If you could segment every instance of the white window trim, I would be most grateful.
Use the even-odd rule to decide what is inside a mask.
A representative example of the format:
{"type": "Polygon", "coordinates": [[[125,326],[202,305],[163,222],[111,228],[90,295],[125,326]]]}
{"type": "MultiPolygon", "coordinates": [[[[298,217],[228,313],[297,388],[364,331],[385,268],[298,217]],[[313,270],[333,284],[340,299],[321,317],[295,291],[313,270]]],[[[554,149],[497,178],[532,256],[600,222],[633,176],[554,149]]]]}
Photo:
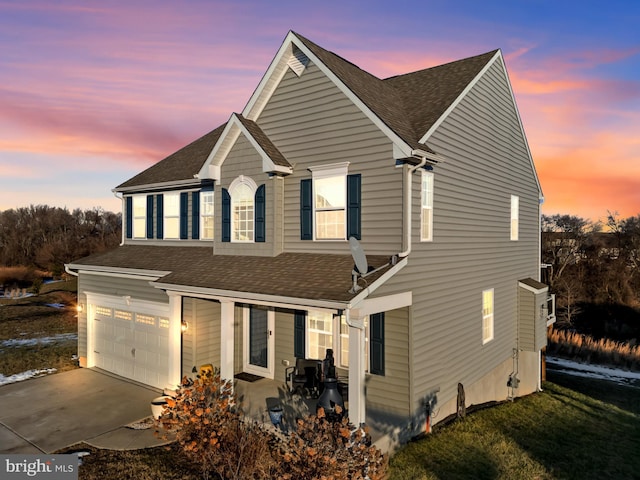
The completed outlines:
{"type": "Polygon", "coordinates": [[[167,239],[171,240],[176,239],[180,239],[180,192],[165,192],[163,196],[163,239],[167,239]],[[167,202],[167,198],[176,198],[177,214],[168,215],[167,206],[169,202],[167,202]],[[173,220],[177,219],[177,228],[175,236],[169,236],[170,230],[168,227],[168,220],[173,220]]]}
{"type": "Polygon", "coordinates": [[[510,223],[510,240],[515,241],[519,240],[519,197],[515,195],[511,195],[510,223]]]}
{"type": "Polygon", "coordinates": [[[132,195],[132,230],[133,228],[132,237],[134,239],[146,239],[147,205],[147,195],[132,195]],[[141,201],[142,205],[143,215],[136,215],[136,203],[141,201]],[[140,229],[136,228],[136,220],[141,220],[139,219],[143,219],[142,228],[140,229]]]}
{"type": "Polygon", "coordinates": [[[420,229],[421,241],[425,242],[429,242],[433,240],[433,208],[434,186],[434,173],[423,170],[422,172],[421,185],[421,227],[420,229]],[[428,193],[429,195],[427,199],[425,199],[425,192],[422,186],[424,182],[425,178],[430,178],[430,185],[431,187],[428,193]],[[423,226],[425,221],[428,221],[428,231],[427,236],[423,236],[423,226]],[[426,202],[428,206],[424,206],[426,202]]]}
{"type": "Polygon", "coordinates": [[[312,172],[312,203],[313,209],[312,213],[313,223],[313,235],[314,241],[329,242],[337,242],[346,241],[347,227],[347,199],[346,195],[347,189],[347,181],[348,169],[350,162],[340,162],[340,163],[312,166],[307,169],[312,172]],[[345,194],[343,212],[343,221],[345,229],[345,238],[317,238],[317,224],[315,190],[315,181],[321,179],[333,177],[344,177],[345,187],[345,194]]]}
{"type": "Polygon", "coordinates": [[[242,175],[241,175],[234,179],[231,183],[228,190],[231,200],[231,240],[232,243],[255,243],[255,194],[258,187],[256,183],[252,178],[242,175]],[[253,240],[236,240],[235,237],[234,210],[234,190],[243,185],[248,186],[251,191],[254,198],[253,205],[254,222],[253,227],[253,240]]]}
{"type": "MultiPolygon", "coordinates": [[[[369,343],[370,335],[370,316],[366,316],[364,319],[365,331],[365,372],[368,373],[370,368],[370,341],[369,343]]],[[[338,332],[338,348],[333,351],[338,352],[336,356],[336,365],[344,369],[349,369],[348,364],[343,364],[342,359],[342,345],[345,341],[348,347],[349,341],[349,334],[343,335],[340,330],[338,332]]],[[[341,321],[343,316],[336,316],[339,329],[341,326],[341,321]]]]}
{"type": "Polygon", "coordinates": [[[481,331],[482,339],[482,344],[484,345],[493,340],[495,334],[494,330],[495,324],[495,292],[493,288],[489,289],[483,290],[482,295],[482,309],[481,313],[482,317],[481,331]],[[485,316],[485,307],[484,303],[485,293],[489,292],[491,293],[491,312],[485,316]],[[490,333],[485,337],[485,321],[490,321],[489,327],[490,333]]]}
{"type": "Polygon", "coordinates": [[[215,195],[213,190],[208,190],[199,192],[200,198],[200,241],[213,241],[215,237],[215,195]],[[205,226],[205,218],[211,218],[213,226],[213,234],[211,238],[204,238],[205,226]],[[204,198],[207,195],[211,195],[211,201],[212,205],[211,214],[206,215],[204,205],[205,205],[204,198]]]}

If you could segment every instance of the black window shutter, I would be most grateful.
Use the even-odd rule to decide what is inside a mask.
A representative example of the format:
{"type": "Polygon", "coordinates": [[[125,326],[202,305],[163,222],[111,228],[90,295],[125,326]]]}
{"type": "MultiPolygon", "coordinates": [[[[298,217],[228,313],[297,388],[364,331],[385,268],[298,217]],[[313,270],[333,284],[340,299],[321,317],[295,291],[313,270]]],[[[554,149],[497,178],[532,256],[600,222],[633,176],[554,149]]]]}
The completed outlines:
{"type": "Polygon", "coordinates": [[[385,367],[384,322],[385,317],[384,312],[380,313],[377,313],[370,316],[370,373],[380,375],[385,375],[385,367]]]}
{"type": "Polygon", "coordinates": [[[125,197],[126,221],[126,238],[132,239],[133,235],[133,201],[132,197],[125,197]]]}
{"type": "Polygon", "coordinates": [[[181,192],[180,195],[180,239],[188,239],[188,192],[181,192]]]}
{"type": "Polygon", "coordinates": [[[306,311],[295,311],[294,318],[294,356],[297,358],[305,358],[305,341],[306,319],[306,311]]]}
{"type": "Polygon", "coordinates": [[[313,204],[312,183],[312,179],[302,179],[300,186],[300,218],[301,240],[313,240],[313,204]]]}
{"type": "Polygon", "coordinates": [[[231,238],[231,198],[229,193],[227,189],[222,188],[221,192],[222,196],[222,242],[230,242],[231,238]]]}
{"type": "Polygon", "coordinates": [[[347,238],[352,236],[361,241],[361,174],[353,174],[347,176],[347,238]]]}
{"type": "Polygon", "coordinates": [[[255,202],[255,242],[266,242],[266,189],[263,183],[256,191],[254,200],[255,202]]]}
{"type": "Polygon", "coordinates": [[[154,217],[153,215],[154,199],[153,195],[147,195],[146,220],[146,239],[153,239],[153,229],[154,217]]]}
{"type": "Polygon", "coordinates": [[[156,197],[156,238],[161,239],[163,238],[163,224],[164,220],[163,207],[163,194],[158,194],[156,197]]]}
{"type": "Polygon", "coordinates": [[[197,191],[192,192],[192,239],[199,239],[200,214],[200,193],[197,191]]]}

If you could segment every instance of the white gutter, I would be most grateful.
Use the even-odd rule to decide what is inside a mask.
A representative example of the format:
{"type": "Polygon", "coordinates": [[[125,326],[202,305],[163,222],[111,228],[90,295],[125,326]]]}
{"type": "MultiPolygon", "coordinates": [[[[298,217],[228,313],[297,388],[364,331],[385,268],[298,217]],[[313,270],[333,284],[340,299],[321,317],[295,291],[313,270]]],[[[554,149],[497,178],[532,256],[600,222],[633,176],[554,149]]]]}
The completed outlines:
{"type": "Polygon", "coordinates": [[[64,264],[65,272],[73,276],[74,276],[78,277],[78,273],[71,271],[69,267],[69,264],[64,264]]]}
{"type": "Polygon", "coordinates": [[[411,204],[412,206],[412,175],[418,168],[422,168],[427,162],[427,157],[423,156],[419,164],[409,167],[407,167],[405,176],[404,205],[404,220],[405,250],[397,255],[401,258],[405,258],[411,253],[411,237],[412,233],[411,229],[412,211],[411,204]]]}

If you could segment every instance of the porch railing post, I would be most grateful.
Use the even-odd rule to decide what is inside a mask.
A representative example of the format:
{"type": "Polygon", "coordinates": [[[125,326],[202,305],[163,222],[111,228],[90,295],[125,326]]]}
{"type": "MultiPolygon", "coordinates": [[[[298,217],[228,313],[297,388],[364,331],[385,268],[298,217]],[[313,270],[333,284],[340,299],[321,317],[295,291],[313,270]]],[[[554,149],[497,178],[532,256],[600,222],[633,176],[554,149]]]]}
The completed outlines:
{"type": "Polygon", "coordinates": [[[347,322],[349,326],[349,382],[348,386],[349,410],[349,419],[352,424],[357,427],[364,423],[366,418],[366,407],[364,391],[365,383],[365,333],[364,318],[351,318],[347,317],[347,322]]]}

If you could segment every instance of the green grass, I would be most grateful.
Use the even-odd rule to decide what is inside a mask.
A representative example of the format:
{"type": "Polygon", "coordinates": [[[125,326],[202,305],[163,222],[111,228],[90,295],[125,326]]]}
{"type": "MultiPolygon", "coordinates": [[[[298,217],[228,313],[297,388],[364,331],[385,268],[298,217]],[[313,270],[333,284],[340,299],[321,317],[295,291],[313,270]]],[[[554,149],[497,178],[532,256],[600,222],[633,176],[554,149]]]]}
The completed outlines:
{"type": "Polygon", "coordinates": [[[465,419],[437,429],[434,434],[406,446],[391,459],[391,479],[596,479],[604,478],[629,479],[640,478],[640,389],[616,385],[610,382],[557,375],[552,379],[558,383],[545,382],[543,392],[471,414],[465,419]]]}
{"type": "MultiPolygon", "coordinates": [[[[36,296],[14,299],[0,299],[0,340],[40,338],[69,333],[77,333],[76,290],[78,284],[75,280],[67,282],[60,282],[44,285],[40,294],[36,296]],[[45,304],[64,303],[65,308],[53,308],[45,304]]],[[[0,346],[0,374],[7,376],[33,369],[56,368],[59,372],[77,367],[77,361],[71,358],[77,353],[77,340],[73,339],[51,343],[22,346],[0,346]]]]}

